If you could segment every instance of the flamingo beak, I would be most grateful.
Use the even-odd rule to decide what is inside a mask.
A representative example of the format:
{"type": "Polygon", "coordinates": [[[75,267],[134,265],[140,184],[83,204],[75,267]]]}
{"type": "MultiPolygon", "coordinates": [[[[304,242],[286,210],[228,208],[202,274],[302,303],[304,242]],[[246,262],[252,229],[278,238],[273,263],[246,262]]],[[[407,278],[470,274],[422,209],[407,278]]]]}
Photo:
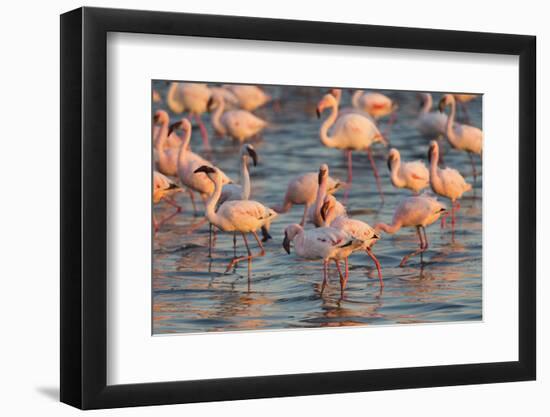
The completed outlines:
{"type": "Polygon", "coordinates": [[[153,118],[153,122],[155,123],[159,123],[158,122],[160,118],[158,114],[155,114],[153,118]]]}
{"type": "Polygon", "coordinates": [[[326,171],[324,170],[320,170],[318,176],[318,182],[319,186],[321,184],[322,180],[326,174],[326,171]]]}
{"type": "Polygon", "coordinates": [[[391,165],[393,158],[393,157],[391,154],[389,157],[388,155],[387,164],[388,170],[391,171],[391,165]]]}
{"type": "Polygon", "coordinates": [[[195,170],[194,173],[198,173],[202,172],[206,174],[210,173],[214,173],[215,172],[214,168],[211,167],[206,165],[203,165],[195,170]]]}
{"type": "Polygon", "coordinates": [[[317,118],[320,119],[322,110],[319,105],[318,107],[317,105],[316,112],[317,118]]]}
{"type": "Polygon", "coordinates": [[[207,103],[207,107],[208,111],[211,111],[212,110],[212,106],[214,103],[214,101],[212,97],[210,97],[207,103]]]}
{"type": "Polygon", "coordinates": [[[438,108],[441,113],[443,113],[445,109],[445,100],[446,99],[442,98],[439,103],[438,108]]]}
{"type": "Polygon", "coordinates": [[[433,146],[432,148],[431,145],[428,151],[428,159],[429,163],[431,163],[432,155],[433,146]]]}
{"type": "Polygon", "coordinates": [[[373,239],[380,239],[380,235],[376,233],[373,235],[373,239]]]}
{"type": "Polygon", "coordinates": [[[178,121],[169,126],[168,135],[169,137],[177,128],[181,127],[182,123],[181,121],[178,121]]]}
{"type": "Polygon", "coordinates": [[[327,221],[326,220],[328,209],[328,202],[325,202],[322,206],[320,210],[320,214],[323,221],[327,221]]]}
{"type": "Polygon", "coordinates": [[[290,254],[290,241],[286,232],[285,231],[285,235],[282,246],[284,246],[283,247],[287,253],[288,254],[290,254]]]}
{"type": "Polygon", "coordinates": [[[254,148],[250,147],[247,147],[247,151],[250,156],[251,157],[253,161],[253,165],[256,166],[257,166],[258,161],[258,157],[256,152],[254,148]]]}

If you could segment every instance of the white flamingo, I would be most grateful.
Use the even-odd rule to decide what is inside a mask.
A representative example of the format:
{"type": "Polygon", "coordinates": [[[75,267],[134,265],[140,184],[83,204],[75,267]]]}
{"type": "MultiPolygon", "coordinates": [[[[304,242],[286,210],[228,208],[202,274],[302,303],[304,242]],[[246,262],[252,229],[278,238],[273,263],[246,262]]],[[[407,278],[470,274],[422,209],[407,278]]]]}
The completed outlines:
{"type": "MultiPolygon", "coordinates": [[[[153,202],[155,205],[160,203],[163,199],[173,205],[168,198],[174,194],[182,191],[181,187],[169,178],[157,171],[153,171],[153,202]]],[[[153,220],[154,232],[156,233],[164,223],[181,211],[178,208],[173,214],[158,221],[157,220],[153,213],[153,220]]]]}
{"type": "Polygon", "coordinates": [[[446,212],[446,207],[435,198],[425,194],[418,196],[410,196],[403,199],[396,207],[391,224],[380,223],[375,226],[375,230],[393,234],[404,227],[415,227],[419,238],[420,246],[418,250],[404,256],[401,261],[399,266],[402,268],[410,257],[420,254],[421,262],[423,253],[428,249],[428,241],[425,228],[438,220],[442,214],[446,212]]]}
{"type": "MultiPolygon", "coordinates": [[[[339,213],[338,202],[334,196],[327,196],[321,210],[321,217],[324,222],[323,226],[329,226],[346,232],[356,239],[364,243],[358,249],[364,250],[373,261],[377,269],[380,286],[384,287],[380,263],[372,251],[372,247],[378,241],[380,237],[372,227],[365,222],[355,219],[350,218],[345,214],[339,213]]],[[[349,277],[349,271],[348,260],[346,257],[345,262],[345,275],[344,290],[349,277]]]]}
{"type": "Polygon", "coordinates": [[[422,99],[422,104],[421,111],[417,119],[415,124],[418,131],[425,139],[432,140],[437,140],[445,135],[447,122],[447,115],[438,111],[432,111],[433,103],[432,95],[429,93],[421,93],[419,94],[422,99]]]}
{"type": "Polygon", "coordinates": [[[230,85],[225,85],[224,88],[228,89],[237,99],[240,107],[245,110],[249,111],[253,111],[267,103],[271,100],[271,96],[267,94],[260,88],[254,85],[245,85],[234,84],[230,85]]]}
{"type": "Polygon", "coordinates": [[[312,260],[321,259],[323,262],[323,280],[321,290],[321,294],[323,293],[328,279],[328,265],[331,260],[335,263],[339,273],[341,296],[343,294],[345,283],[345,277],[342,272],[338,261],[347,259],[353,251],[360,247],[363,243],[342,230],[330,227],[321,227],[305,231],[301,225],[293,224],[286,227],[283,246],[287,253],[290,254],[290,243],[294,241],[294,247],[297,255],[302,258],[312,260]]]}
{"type": "Polygon", "coordinates": [[[328,108],[332,109],[331,113],[327,119],[322,123],[320,130],[320,139],[323,145],[333,148],[344,150],[347,152],[348,168],[348,183],[351,184],[352,180],[352,151],[361,150],[366,150],[371,164],[381,198],[383,199],[383,195],[379,177],[370,147],[374,142],[381,142],[387,145],[387,142],[381,134],[375,124],[370,120],[358,114],[347,114],[338,118],[338,104],[336,98],[331,94],[326,94],[317,106],[317,114],[319,118],[324,109],[328,108]],[[328,129],[334,125],[332,135],[328,136],[328,129]]]}
{"type": "MultiPolygon", "coordinates": [[[[303,227],[306,221],[308,212],[311,205],[315,202],[318,191],[319,183],[319,174],[316,172],[311,172],[297,176],[289,181],[283,203],[280,205],[272,208],[281,214],[289,211],[293,205],[304,205],[304,210],[300,225],[303,227]]],[[[327,185],[326,194],[334,194],[342,185],[340,182],[327,175],[326,181],[327,185]]]]}
{"type": "MultiPolygon", "coordinates": [[[[198,192],[206,205],[206,198],[214,192],[214,185],[205,174],[194,174],[195,169],[204,165],[213,166],[213,164],[192,151],[188,149],[191,137],[191,125],[188,119],[184,119],[171,125],[170,131],[180,128],[184,130],[184,139],[179,149],[177,160],[177,174],[182,184],[189,189],[194,209],[196,212],[196,208],[192,191],[198,192]]],[[[220,171],[222,178],[224,184],[232,182],[230,178],[220,171]]]]}
{"type": "Polygon", "coordinates": [[[207,111],[207,106],[211,93],[206,84],[192,83],[172,82],[169,88],[167,96],[167,104],[171,111],[178,114],[183,112],[187,112],[194,117],[200,129],[203,140],[204,148],[210,150],[207,130],[200,116],[207,111]]]}
{"type": "MultiPolygon", "coordinates": [[[[437,194],[451,200],[451,210],[452,228],[454,231],[455,219],[455,211],[459,211],[460,207],[458,200],[462,197],[463,193],[471,190],[472,186],[466,182],[462,175],[456,169],[450,168],[441,169],[438,167],[439,151],[439,147],[437,141],[431,141],[428,156],[430,163],[430,184],[433,191],[437,194]]],[[[442,226],[444,228],[445,216],[442,220],[442,226]]]]}
{"type": "MultiPolygon", "coordinates": [[[[251,188],[250,176],[248,166],[249,162],[249,158],[252,158],[253,165],[257,166],[258,157],[254,147],[250,144],[245,144],[241,147],[240,156],[240,184],[230,183],[223,186],[218,205],[220,205],[227,201],[242,200],[247,200],[250,198],[251,188]]],[[[233,236],[234,253],[236,250],[236,234],[234,231],[233,236]]]]}
{"type": "Polygon", "coordinates": [[[268,221],[272,220],[278,215],[275,211],[256,201],[250,200],[241,200],[227,201],[219,206],[217,212],[216,209],[222,190],[224,179],[224,175],[218,168],[208,165],[204,165],[194,170],[196,176],[205,176],[210,180],[214,187],[214,191],[210,196],[206,204],[205,215],[209,222],[224,232],[240,232],[248,252],[248,256],[239,257],[232,260],[226,268],[226,273],[239,262],[244,260],[248,260],[265,255],[265,250],[256,232],[268,221]],[[248,245],[246,233],[252,233],[260,248],[260,252],[253,255],[248,245]]]}
{"type": "Polygon", "coordinates": [[[394,148],[389,151],[387,162],[391,180],[394,187],[399,188],[407,188],[411,190],[416,194],[421,190],[425,188],[429,185],[429,172],[423,161],[416,160],[418,161],[402,162],[400,154],[398,150],[394,148]]]}
{"type": "MultiPolygon", "coordinates": [[[[321,208],[325,201],[325,198],[331,194],[328,194],[329,180],[329,169],[327,164],[321,164],[318,175],[318,184],[316,198],[314,204],[310,206],[307,212],[307,219],[317,227],[320,227],[325,225],[321,215],[321,208]]],[[[334,199],[335,203],[333,209],[335,211],[335,215],[346,215],[346,208],[338,201],[334,199]]]]}
{"type": "Polygon", "coordinates": [[[482,130],[476,127],[464,124],[455,123],[456,109],[456,104],[454,96],[451,94],[445,94],[440,101],[439,106],[440,111],[443,112],[449,105],[451,109],[447,122],[446,129],[446,137],[453,148],[467,152],[470,158],[472,166],[474,179],[475,180],[477,176],[477,172],[474,159],[472,154],[478,154],[481,158],[483,143],[483,134],[482,130]]]}
{"type": "Polygon", "coordinates": [[[214,110],[211,119],[212,124],[216,133],[222,136],[228,136],[241,142],[251,138],[259,134],[267,125],[268,123],[246,110],[231,110],[224,112],[225,102],[223,97],[219,94],[213,94],[208,103],[209,110],[214,110]]]}

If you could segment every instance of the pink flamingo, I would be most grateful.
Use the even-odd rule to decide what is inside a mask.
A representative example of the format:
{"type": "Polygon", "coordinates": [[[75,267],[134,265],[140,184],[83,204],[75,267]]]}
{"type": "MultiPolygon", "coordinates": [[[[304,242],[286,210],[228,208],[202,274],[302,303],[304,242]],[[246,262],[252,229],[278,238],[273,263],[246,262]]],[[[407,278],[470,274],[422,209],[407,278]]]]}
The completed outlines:
{"type": "Polygon", "coordinates": [[[186,111],[193,116],[200,129],[205,150],[210,150],[207,130],[200,116],[207,111],[207,106],[211,93],[209,89],[205,84],[193,83],[172,82],[167,95],[167,103],[171,111],[178,114],[186,111]]]}
{"type": "MultiPolygon", "coordinates": [[[[329,226],[346,232],[354,238],[364,243],[358,249],[365,251],[375,264],[377,270],[380,286],[384,287],[380,263],[372,251],[374,244],[378,241],[380,237],[372,227],[365,222],[355,219],[350,218],[345,214],[339,214],[338,203],[334,196],[327,196],[323,205],[320,211],[321,217],[324,222],[324,226],[329,226]]],[[[349,277],[349,269],[348,260],[346,257],[345,262],[345,274],[344,289],[346,285],[349,277]]]]}
{"type": "Polygon", "coordinates": [[[235,258],[227,265],[226,273],[236,264],[244,260],[251,260],[256,257],[261,257],[265,255],[265,250],[256,232],[268,221],[272,220],[278,215],[275,211],[256,201],[250,200],[239,200],[227,201],[220,205],[216,212],[216,209],[222,190],[224,179],[224,175],[218,168],[208,165],[204,165],[197,168],[193,171],[197,176],[205,176],[210,180],[214,187],[214,191],[210,196],[206,202],[205,215],[209,222],[224,232],[240,232],[248,252],[248,256],[235,258]],[[260,248],[260,252],[253,255],[248,245],[246,233],[252,233],[260,248]]]}
{"type": "Polygon", "coordinates": [[[251,138],[259,134],[267,125],[268,123],[246,110],[230,110],[224,113],[225,102],[223,96],[219,94],[213,94],[208,103],[208,110],[214,110],[211,119],[212,124],[217,134],[221,136],[228,136],[241,142],[251,138]]]}
{"type": "Polygon", "coordinates": [[[404,266],[410,257],[420,254],[421,262],[423,253],[428,249],[428,241],[425,228],[438,220],[442,214],[446,212],[445,206],[439,202],[433,197],[424,194],[419,196],[410,196],[403,199],[398,205],[395,210],[391,224],[380,223],[374,226],[376,231],[383,231],[390,234],[394,234],[403,227],[415,227],[420,243],[419,249],[403,257],[399,265],[400,267],[404,266]]]}
{"type": "Polygon", "coordinates": [[[446,129],[446,135],[449,142],[453,148],[467,152],[471,161],[473,172],[474,181],[476,180],[477,174],[476,166],[474,161],[473,154],[482,155],[483,139],[483,134],[482,130],[476,127],[464,124],[455,123],[456,107],[455,97],[451,94],[445,94],[440,101],[439,105],[439,109],[442,113],[449,105],[451,109],[447,122],[446,129]]]}
{"type": "Polygon", "coordinates": [[[328,280],[328,266],[331,259],[336,265],[340,279],[340,287],[341,295],[343,295],[345,284],[345,277],[342,272],[338,261],[347,259],[353,251],[360,247],[363,243],[342,230],[330,227],[321,227],[305,231],[302,226],[297,224],[293,224],[286,227],[283,245],[286,252],[290,255],[290,244],[294,241],[294,247],[297,255],[302,258],[312,260],[321,259],[323,262],[323,278],[321,290],[322,295],[328,280]]]}
{"type": "Polygon", "coordinates": [[[389,152],[387,162],[390,174],[392,185],[397,188],[407,188],[411,190],[416,194],[421,190],[425,188],[429,185],[429,174],[428,170],[423,162],[418,160],[419,161],[402,162],[399,151],[393,147],[389,152]]]}
{"type": "Polygon", "coordinates": [[[358,114],[347,114],[338,118],[338,104],[336,98],[330,94],[326,94],[317,106],[317,115],[320,116],[324,109],[328,108],[332,109],[331,113],[327,119],[322,123],[320,130],[320,139],[323,145],[333,148],[341,149],[347,151],[348,169],[348,183],[351,184],[353,176],[352,171],[352,151],[357,150],[366,150],[371,164],[376,181],[379,193],[383,202],[383,194],[377,169],[372,154],[370,147],[374,142],[381,142],[387,145],[387,142],[374,123],[365,117],[358,114]],[[332,136],[328,136],[328,129],[334,125],[332,136]]]}
{"type": "MultiPolygon", "coordinates": [[[[438,167],[439,151],[439,147],[437,141],[431,141],[428,156],[430,163],[430,184],[433,191],[438,195],[451,199],[451,205],[452,230],[454,231],[455,221],[455,211],[460,210],[460,204],[457,200],[461,198],[464,192],[470,191],[472,188],[471,184],[468,184],[460,173],[456,169],[450,168],[441,169],[438,167]]],[[[446,215],[442,219],[442,227],[444,227],[446,215]]]]}
{"type": "MultiPolygon", "coordinates": [[[[309,207],[307,214],[308,220],[317,227],[325,226],[324,221],[321,216],[321,208],[324,203],[326,197],[331,194],[328,194],[329,180],[329,169],[327,164],[322,164],[320,167],[318,177],[318,185],[315,203],[309,207]]],[[[333,209],[336,215],[346,215],[346,208],[338,201],[334,199],[335,203],[333,209]]]]}

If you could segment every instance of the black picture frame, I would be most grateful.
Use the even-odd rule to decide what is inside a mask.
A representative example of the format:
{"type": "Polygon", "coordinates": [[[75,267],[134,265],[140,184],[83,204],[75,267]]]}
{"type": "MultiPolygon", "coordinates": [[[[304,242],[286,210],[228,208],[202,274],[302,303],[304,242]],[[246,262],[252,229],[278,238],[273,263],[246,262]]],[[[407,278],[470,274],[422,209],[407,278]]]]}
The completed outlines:
{"type": "Polygon", "coordinates": [[[532,36],[303,21],[146,11],[93,8],[85,7],[63,14],[61,18],[61,307],[61,401],[79,408],[88,409],[292,396],[532,380],[536,378],[536,89],[536,38],[532,36]],[[107,95],[106,50],[108,32],[121,32],[277,41],[514,55],[519,56],[519,272],[519,361],[506,362],[299,374],[120,385],[107,386],[107,141],[106,136],[107,120],[106,99],[107,95]]]}

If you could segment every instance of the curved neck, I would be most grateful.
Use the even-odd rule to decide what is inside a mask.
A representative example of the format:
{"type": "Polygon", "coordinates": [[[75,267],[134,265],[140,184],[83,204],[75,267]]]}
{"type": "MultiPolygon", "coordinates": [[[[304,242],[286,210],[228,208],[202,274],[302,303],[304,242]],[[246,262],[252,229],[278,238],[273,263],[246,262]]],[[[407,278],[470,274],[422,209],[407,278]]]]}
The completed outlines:
{"type": "Polygon", "coordinates": [[[249,177],[248,162],[247,164],[248,159],[246,156],[242,156],[241,159],[241,173],[240,171],[241,178],[240,178],[242,189],[241,200],[248,200],[250,196],[251,189],[250,176],[249,177]]]}
{"type": "Polygon", "coordinates": [[[219,215],[216,212],[216,207],[222,192],[222,187],[223,187],[221,174],[218,172],[216,172],[214,178],[208,177],[210,179],[214,182],[214,191],[208,199],[206,203],[205,210],[205,214],[210,223],[215,224],[219,224],[221,220],[219,215]]]}
{"type": "Polygon", "coordinates": [[[184,137],[181,143],[178,154],[178,161],[184,158],[188,149],[190,143],[191,135],[191,129],[187,129],[186,131],[185,129],[184,137]]]}
{"type": "Polygon", "coordinates": [[[393,234],[397,232],[401,227],[401,223],[399,222],[393,221],[391,225],[389,225],[384,223],[380,223],[375,226],[375,230],[380,230],[390,234],[393,234]]]}
{"type": "Polygon", "coordinates": [[[456,110],[456,104],[454,100],[450,103],[451,110],[447,120],[446,133],[448,139],[450,143],[454,145],[456,141],[456,136],[454,131],[453,128],[455,118],[456,110]]]}
{"type": "Polygon", "coordinates": [[[400,176],[399,175],[401,164],[400,158],[396,158],[391,164],[390,169],[390,177],[392,182],[395,186],[402,187],[405,185],[400,176]]]}
{"type": "Polygon", "coordinates": [[[164,120],[166,121],[163,121],[157,133],[157,137],[155,139],[155,144],[156,148],[158,151],[162,151],[166,146],[167,141],[168,137],[168,120],[164,120]]]}
{"type": "Polygon", "coordinates": [[[321,225],[324,223],[321,216],[321,208],[324,202],[326,195],[328,178],[328,174],[323,177],[321,183],[318,187],[316,199],[314,209],[314,223],[317,225],[321,225]]]}
{"type": "Polygon", "coordinates": [[[338,112],[337,104],[336,102],[331,105],[331,113],[327,119],[322,123],[320,130],[320,139],[323,144],[328,147],[333,147],[334,143],[334,139],[332,137],[328,136],[328,132],[329,128],[333,125],[337,118],[338,112]]]}
{"type": "Polygon", "coordinates": [[[424,99],[424,102],[421,113],[427,113],[431,111],[433,104],[433,100],[431,94],[427,93],[423,95],[424,99]]]}
{"type": "Polygon", "coordinates": [[[222,123],[221,122],[221,115],[223,114],[224,106],[224,100],[220,99],[218,102],[218,106],[216,107],[212,116],[211,119],[212,124],[217,132],[221,134],[225,134],[225,129],[222,123]]]}

